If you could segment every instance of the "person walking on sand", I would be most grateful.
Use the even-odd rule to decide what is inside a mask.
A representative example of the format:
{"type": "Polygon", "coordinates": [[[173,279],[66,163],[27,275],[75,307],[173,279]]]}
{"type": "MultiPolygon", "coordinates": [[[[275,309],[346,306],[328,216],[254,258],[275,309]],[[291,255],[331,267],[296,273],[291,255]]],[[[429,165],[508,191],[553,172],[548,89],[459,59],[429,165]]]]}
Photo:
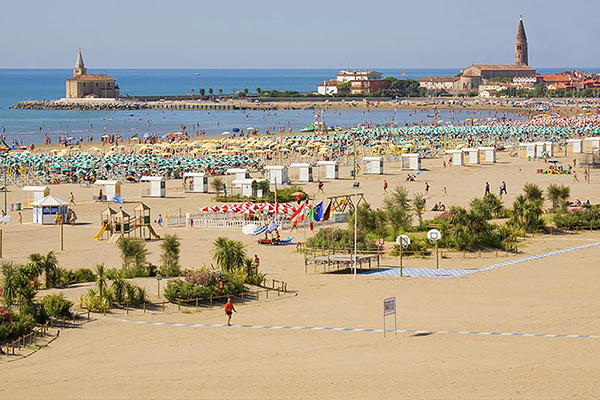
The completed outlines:
{"type": "Polygon", "coordinates": [[[73,192],[70,192],[69,201],[69,205],[75,206],[76,205],[75,200],[75,198],[73,192]]]}
{"type": "Polygon", "coordinates": [[[318,190],[319,192],[323,192],[324,194],[323,186],[324,188],[324,185],[322,181],[320,180],[318,180],[318,190]]]}
{"type": "Polygon", "coordinates": [[[506,195],[507,194],[506,183],[505,181],[502,181],[502,183],[500,187],[500,193],[501,195],[504,194],[506,195]]]}
{"type": "Polygon", "coordinates": [[[231,326],[231,321],[233,311],[234,312],[238,313],[234,306],[230,297],[228,297],[227,303],[226,303],[224,308],[225,310],[225,314],[227,315],[228,319],[227,325],[230,326],[231,326]]]}
{"type": "Polygon", "coordinates": [[[387,180],[384,179],[383,183],[383,187],[384,193],[387,193],[388,185],[388,184],[387,180]]]}
{"type": "Polygon", "coordinates": [[[429,193],[430,186],[428,182],[425,182],[425,191],[428,195],[429,193]]]}
{"type": "Polygon", "coordinates": [[[575,182],[579,182],[578,175],[577,177],[577,173],[574,169],[573,171],[573,179],[575,182]]]}
{"type": "Polygon", "coordinates": [[[490,186],[489,182],[486,182],[485,188],[485,192],[484,196],[489,194],[491,193],[490,190],[490,186]]]}

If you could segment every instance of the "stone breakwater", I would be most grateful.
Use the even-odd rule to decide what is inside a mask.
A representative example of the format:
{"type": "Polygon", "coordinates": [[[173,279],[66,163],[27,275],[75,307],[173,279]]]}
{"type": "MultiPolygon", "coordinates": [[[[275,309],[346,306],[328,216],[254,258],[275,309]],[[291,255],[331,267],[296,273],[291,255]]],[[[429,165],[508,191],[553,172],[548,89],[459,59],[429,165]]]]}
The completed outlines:
{"type": "Polygon", "coordinates": [[[158,109],[203,110],[223,110],[246,109],[268,109],[268,107],[262,107],[259,105],[250,107],[233,104],[227,104],[211,102],[187,101],[168,101],[170,102],[154,101],[149,102],[129,100],[91,101],[50,100],[41,100],[39,101],[24,101],[10,107],[16,109],[45,110],[97,111],[140,110],[158,109]]]}

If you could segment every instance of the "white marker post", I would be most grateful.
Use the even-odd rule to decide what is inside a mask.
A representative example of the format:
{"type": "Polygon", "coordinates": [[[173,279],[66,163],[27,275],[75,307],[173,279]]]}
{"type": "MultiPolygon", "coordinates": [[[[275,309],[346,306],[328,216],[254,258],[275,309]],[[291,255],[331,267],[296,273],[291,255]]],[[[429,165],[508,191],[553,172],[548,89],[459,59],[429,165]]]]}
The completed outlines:
{"type": "Polygon", "coordinates": [[[428,238],[430,242],[435,244],[436,254],[436,269],[439,269],[439,261],[438,240],[441,239],[441,232],[436,229],[432,229],[427,232],[427,238],[428,238]]]}
{"type": "Polygon", "coordinates": [[[394,322],[395,320],[394,329],[394,333],[397,334],[397,328],[396,305],[396,301],[395,297],[390,297],[392,298],[387,298],[383,300],[383,327],[384,339],[386,336],[386,316],[390,315],[394,315],[394,322]]]}
{"type": "Polygon", "coordinates": [[[400,277],[403,277],[403,249],[408,247],[410,245],[411,241],[410,242],[410,237],[406,235],[399,235],[396,239],[396,243],[400,248],[400,252],[399,256],[400,260],[399,262],[400,272],[400,277]]]}

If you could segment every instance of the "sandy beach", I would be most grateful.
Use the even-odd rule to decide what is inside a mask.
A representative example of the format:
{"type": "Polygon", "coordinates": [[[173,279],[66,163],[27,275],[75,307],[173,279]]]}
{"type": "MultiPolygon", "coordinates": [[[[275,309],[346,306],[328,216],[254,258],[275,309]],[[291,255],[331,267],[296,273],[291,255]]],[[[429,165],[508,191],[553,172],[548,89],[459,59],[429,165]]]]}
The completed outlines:
{"type": "MultiPolygon", "coordinates": [[[[248,245],[248,254],[259,254],[266,278],[287,281],[290,294],[237,305],[234,324],[254,325],[259,328],[152,325],[140,323],[224,324],[223,310],[168,307],[165,312],[113,311],[75,329],[64,329],[52,344],[28,358],[11,362],[0,361],[0,393],[5,399],[54,398],[344,398],[594,398],[600,396],[596,375],[600,355],[595,338],[511,336],[507,333],[530,334],[600,335],[595,292],[600,280],[595,260],[600,256],[600,246],[455,278],[402,278],[359,275],[356,281],[346,274],[304,273],[303,256],[293,247],[260,246],[240,232],[183,228],[157,229],[159,234],[174,233],[182,239],[182,266],[210,265],[212,242],[218,235],[238,239],[248,245]],[[313,329],[269,329],[264,326],[382,329],[382,299],[393,295],[398,301],[398,328],[429,332],[404,332],[383,337],[383,333],[313,329]],[[463,334],[471,331],[495,334],[463,334]]],[[[545,167],[544,161],[528,161],[499,153],[498,164],[472,167],[443,167],[441,159],[423,160],[423,171],[414,182],[404,182],[406,174],[398,164],[386,164],[384,176],[359,176],[361,191],[375,209],[383,204],[382,180],[405,185],[411,193],[423,192],[426,181],[431,187],[428,206],[442,200],[447,205],[467,205],[471,198],[482,196],[486,180],[495,188],[505,179],[509,188],[504,204],[510,204],[527,181],[546,187],[552,182],[571,186],[571,198],[600,202],[600,179],[592,169],[591,183],[574,182],[571,176],[535,174],[536,169],[545,167]]],[[[107,266],[120,266],[119,252],[115,244],[91,240],[100,228],[99,214],[107,205],[91,201],[93,188],[73,184],[51,185],[52,194],[65,199],[74,192],[79,225],[64,227],[65,251],[59,251],[59,227],[32,225],[30,211],[23,211],[24,223],[2,226],[4,258],[22,263],[31,252],[56,251],[62,268],[90,267],[103,261],[107,266]]],[[[475,268],[600,241],[598,232],[552,236],[538,236],[524,240],[521,254],[463,258],[459,252],[441,260],[443,268],[475,268]]],[[[142,199],[152,210],[152,215],[196,212],[199,207],[213,204],[211,194],[184,194],[180,181],[168,181],[165,199],[142,199]]],[[[325,194],[318,194],[315,182],[304,185],[306,192],[317,197],[352,193],[349,167],[342,168],[339,181],[325,181],[325,194]]],[[[141,200],[139,184],[123,185],[124,210],[128,211],[141,200]]],[[[139,277],[136,282],[147,287],[153,300],[157,300],[156,279],[139,277]]],[[[406,266],[435,268],[435,259],[406,259],[406,266]]],[[[66,296],[76,300],[91,284],[62,290],[66,296]]],[[[160,241],[151,241],[149,262],[158,263],[160,241]]],[[[21,200],[18,187],[9,187],[9,203],[21,200]]],[[[398,261],[388,255],[381,263],[394,266],[398,261]]]]}

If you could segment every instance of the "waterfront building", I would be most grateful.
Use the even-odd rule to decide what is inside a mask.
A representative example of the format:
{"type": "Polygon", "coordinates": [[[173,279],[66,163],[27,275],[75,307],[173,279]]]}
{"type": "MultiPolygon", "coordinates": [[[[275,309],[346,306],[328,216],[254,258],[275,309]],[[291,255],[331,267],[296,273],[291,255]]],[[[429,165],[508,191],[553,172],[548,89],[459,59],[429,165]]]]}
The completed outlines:
{"type": "Polygon", "coordinates": [[[87,98],[119,98],[119,88],[116,83],[115,79],[106,74],[88,74],[82,56],[81,51],[79,51],[72,77],[67,79],[66,84],[66,99],[87,98]]]}

